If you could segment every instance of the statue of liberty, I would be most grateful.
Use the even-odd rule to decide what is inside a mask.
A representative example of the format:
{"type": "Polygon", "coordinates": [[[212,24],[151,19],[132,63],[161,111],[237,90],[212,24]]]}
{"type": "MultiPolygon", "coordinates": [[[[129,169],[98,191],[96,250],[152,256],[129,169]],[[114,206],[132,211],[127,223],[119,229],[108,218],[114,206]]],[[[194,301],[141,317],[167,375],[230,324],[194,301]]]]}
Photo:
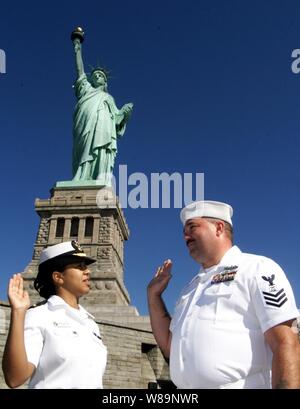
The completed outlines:
{"type": "Polygon", "coordinates": [[[78,101],[75,109],[73,121],[73,181],[79,181],[98,180],[102,186],[110,186],[111,177],[117,152],[117,138],[123,135],[125,131],[127,122],[131,114],[133,107],[132,103],[125,104],[120,110],[116,107],[113,97],[107,91],[107,73],[105,69],[98,67],[92,70],[89,79],[84,70],[81,47],[83,40],[83,31],[79,26],[72,34],[71,38],[73,42],[76,59],[77,77],[74,87],[76,96],[78,101]]]}

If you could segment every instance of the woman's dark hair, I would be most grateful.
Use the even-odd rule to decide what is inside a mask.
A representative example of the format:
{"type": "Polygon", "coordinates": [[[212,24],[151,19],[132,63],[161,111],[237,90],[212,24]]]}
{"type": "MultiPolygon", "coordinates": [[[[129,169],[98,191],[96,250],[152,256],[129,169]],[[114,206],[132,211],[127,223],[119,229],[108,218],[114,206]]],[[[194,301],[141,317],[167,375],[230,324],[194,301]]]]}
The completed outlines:
{"type": "Polygon", "coordinates": [[[53,259],[47,261],[43,263],[39,266],[38,274],[34,281],[34,288],[38,291],[39,295],[47,300],[51,296],[56,294],[56,288],[52,278],[52,274],[54,271],[63,272],[68,264],[73,264],[71,263],[78,262],[79,257],[69,256],[64,256],[62,257],[57,257],[53,259]]]}

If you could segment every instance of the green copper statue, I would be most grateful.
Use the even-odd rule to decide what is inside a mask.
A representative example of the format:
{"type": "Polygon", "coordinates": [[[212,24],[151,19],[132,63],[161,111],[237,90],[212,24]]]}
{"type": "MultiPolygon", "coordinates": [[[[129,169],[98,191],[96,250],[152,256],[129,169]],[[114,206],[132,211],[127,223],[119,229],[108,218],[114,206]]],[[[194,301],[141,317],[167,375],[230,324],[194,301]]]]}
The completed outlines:
{"type": "Polygon", "coordinates": [[[78,101],[74,112],[73,133],[73,180],[77,181],[98,180],[102,186],[109,186],[117,152],[117,138],[123,135],[125,131],[127,122],[131,114],[133,107],[132,103],[125,104],[120,110],[116,107],[113,97],[107,91],[107,74],[105,70],[99,67],[94,69],[89,78],[85,75],[82,56],[81,45],[83,41],[83,30],[79,27],[73,31],[71,36],[74,46],[76,59],[77,79],[74,86],[76,96],[78,101]]]}

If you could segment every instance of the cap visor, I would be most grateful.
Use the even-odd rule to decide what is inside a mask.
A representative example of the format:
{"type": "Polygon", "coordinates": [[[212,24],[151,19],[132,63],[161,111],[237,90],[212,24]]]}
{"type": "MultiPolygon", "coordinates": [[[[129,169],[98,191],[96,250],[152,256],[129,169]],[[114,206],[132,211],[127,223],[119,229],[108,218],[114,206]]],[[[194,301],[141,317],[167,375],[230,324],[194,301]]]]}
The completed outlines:
{"type": "Polygon", "coordinates": [[[96,260],[89,257],[81,257],[81,259],[84,259],[85,263],[88,265],[93,263],[97,261],[96,260]]]}

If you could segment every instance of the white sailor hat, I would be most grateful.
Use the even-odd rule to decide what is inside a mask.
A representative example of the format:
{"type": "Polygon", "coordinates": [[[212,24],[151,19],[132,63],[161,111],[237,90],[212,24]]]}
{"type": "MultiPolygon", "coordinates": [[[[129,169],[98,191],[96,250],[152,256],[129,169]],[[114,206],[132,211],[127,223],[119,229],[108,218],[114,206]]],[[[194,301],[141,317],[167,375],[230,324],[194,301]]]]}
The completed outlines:
{"type": "Polygon", "coordinates": [[[39,266],[48,261],[53,260],[57,260],[62,258],[69,257],[76,259],[78,258],[79,261],[84,261],[87,265],[92,263],[96,261],[96,260],[89,257],[85,254],[83,250],[80,246],[78,242],[74,240],[66,242],[64,242],[56,245],[50,246],[42,250],[40,257],[39,266]]]}
{"type": "Polygon", "coordinates": [[[231,220],[233,213],[233,208],[228,204],[216,201],[196,201],[198,202],[193,202],[181,210],[180,215],[181,220],[184,226],[186,221],[193,218],[206,217],[219,219],[229,223],[232,227],[232,220],[231,220]]]}

